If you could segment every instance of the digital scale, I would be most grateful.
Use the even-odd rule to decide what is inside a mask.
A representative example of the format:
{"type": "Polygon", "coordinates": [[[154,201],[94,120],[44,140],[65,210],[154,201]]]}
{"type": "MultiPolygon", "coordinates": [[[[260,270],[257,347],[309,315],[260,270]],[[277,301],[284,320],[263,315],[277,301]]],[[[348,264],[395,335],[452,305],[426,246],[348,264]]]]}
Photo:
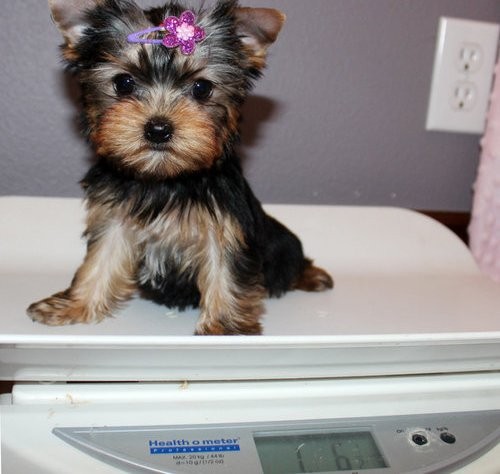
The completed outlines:
{"type": "Polygon", "coordinates": [[[130,472],[232,474],[350,473],[389,474],[442,472],[500,474],[500,287],[480,274],[466,246],[446,228],[421,214],[398,208],[272,205],[265,208],[301,237],[306,253],[335,277],[335,290],[316,294],[292,292],[279,299],[267,299],[263,336],[192,336],[198,311],[177,312],[136,298],[115,317],[95,325],[49,327],[33,323],[25,314],[26,307],[32,302],[67,287],[84,254],[82,205],[78,199],[0,197],[0,379],[16,381],[12,391],[0,398],[2,473],[110,473],[130,472]]]}

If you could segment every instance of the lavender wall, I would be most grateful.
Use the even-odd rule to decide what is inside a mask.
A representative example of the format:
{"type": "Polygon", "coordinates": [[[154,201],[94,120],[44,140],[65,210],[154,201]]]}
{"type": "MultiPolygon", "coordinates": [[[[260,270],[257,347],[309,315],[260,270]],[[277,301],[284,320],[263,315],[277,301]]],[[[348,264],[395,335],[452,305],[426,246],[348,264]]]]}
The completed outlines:
{"type": "MultiPolygon", "coordinates": [[[[271,51],[267,72],[245,109],[243,153],[247,175],[258,197],[265,202],[388,205],[437,210],[469,210],[479,153],[478,136],[428,132],[424,128],[438,19],[441,15],[500,22],[500,3],[496,0],[248,0],[245,5],[277,7],[287,14],[288,20],[280,38],[271,51]]],[[[78,181],[89,164],[89,150],[77,131],[74,84],[61,72],[58,55],[59,35],[52,23],[44,0],[5,0],[0,21],[0,101],[2,113],[0,124],[0,194],[81,196],[78,181]]],[[[143,5],[155,5],[154,0],[142,0],[143,5]]]]}

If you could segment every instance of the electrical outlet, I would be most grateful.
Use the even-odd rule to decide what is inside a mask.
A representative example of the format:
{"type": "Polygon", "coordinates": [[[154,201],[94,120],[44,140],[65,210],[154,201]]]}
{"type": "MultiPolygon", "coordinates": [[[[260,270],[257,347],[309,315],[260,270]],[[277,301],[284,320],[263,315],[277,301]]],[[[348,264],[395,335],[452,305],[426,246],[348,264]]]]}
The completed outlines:
{"type": "Polygon", "coordinates": [[[476,43],[468,43],[464,42],[459,48],[458,53],[456,59],[457,63],[456,64],[458,69],[463,73],[473,73],[477,72],[480,68],[482,64],[483,56],[482,49],[480,45],[476,43]]]}
{"type": "Polygon", "coordinates": [[[467,111],[472,110],[475,106],[477,102],[477,89],[473,82],[463,81],[458,81],[454,86],[452,95],[450,99],[450,105],[454,111],[467,111]]]}
{"type": "Polygon", "coordinates": [[[426,126],[426,130],[435,130],[468,133],[480,133],[484,131],[498,45],[500,25],[496,24],[442,17],[440,20],[438,32],[426,126]]]}

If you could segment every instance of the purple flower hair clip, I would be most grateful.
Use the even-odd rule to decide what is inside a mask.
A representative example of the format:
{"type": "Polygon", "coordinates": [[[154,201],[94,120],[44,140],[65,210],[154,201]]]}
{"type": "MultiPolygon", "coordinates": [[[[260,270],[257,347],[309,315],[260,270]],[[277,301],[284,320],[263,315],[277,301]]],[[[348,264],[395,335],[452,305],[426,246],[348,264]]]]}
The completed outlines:
{"type": "Polygon", "coordinates": [[[204,29],[195,24],[196,19],[193,12],[186,10],[179,17],[171,16],[166,18],[158,27],[154,27],[139,31],[128,35],[127,41],[131,43],[161,44],[168,48],[173,48],[180,47],[181,54],[190,55],[195,51],[196,44],[202,41],[206,37],[204,29]],[[166,33],[162,39],[150,39],[146,37],[148,34],[157,31],[161,31],[166,33]]]}

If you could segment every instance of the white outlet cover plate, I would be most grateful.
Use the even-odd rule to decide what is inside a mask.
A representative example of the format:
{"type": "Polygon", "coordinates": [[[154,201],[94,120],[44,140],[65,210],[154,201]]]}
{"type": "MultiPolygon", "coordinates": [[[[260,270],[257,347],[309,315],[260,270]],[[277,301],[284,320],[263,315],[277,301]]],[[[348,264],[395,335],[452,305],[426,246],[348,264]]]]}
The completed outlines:
{"type": "Polygon", "coordinates": [[[442,17],[439,24],[430,97],[427,116],[426,129],[444,131],[480,134],[484,132],[496,57],[497,53],[500,28],[498,24],[442,17]],[[470,64],[464,68],[463,62],[469,60],[470,64]]]}

